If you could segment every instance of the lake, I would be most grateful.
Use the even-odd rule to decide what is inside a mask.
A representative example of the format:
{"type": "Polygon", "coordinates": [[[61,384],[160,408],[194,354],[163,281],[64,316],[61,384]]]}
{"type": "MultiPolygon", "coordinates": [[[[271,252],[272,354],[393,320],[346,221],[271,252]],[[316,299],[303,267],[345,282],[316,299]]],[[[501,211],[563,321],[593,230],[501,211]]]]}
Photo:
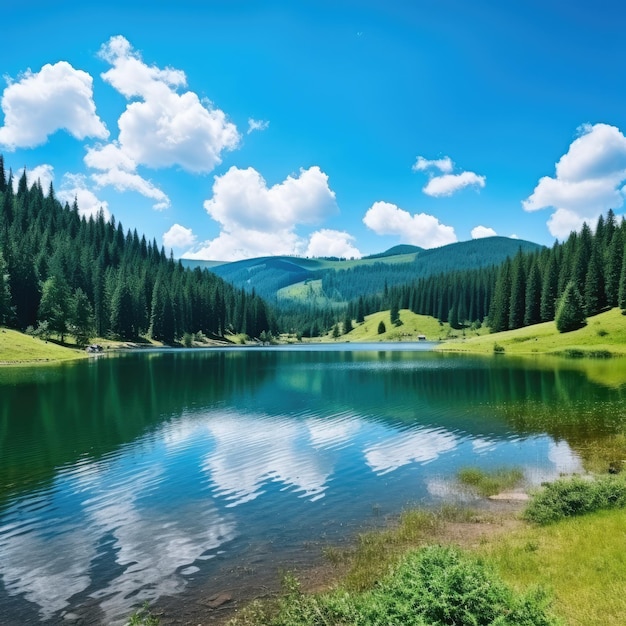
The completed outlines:
{"type": "Polygon", "coordinates": [[[548,359],[486,358],[430,352],[425,344],[341,345],[331,346],[142,351],[51,367],[0,369],[0,613],[3,625],[120,622],[146,599],[177,610],[204,602],[209,596],[228,591],[235,599],[259,593],[284,570],[316,562],[323,546],[347,541],[362,529],[376,527],[409,506],[437,506],[450,500],[473,501],[455,482],[459,468],[517,466],[524,471],[526,483],[533,486],[562,474],[581,471],[588,452],[626,427],[625,362],[595,363],[548,359]]]}

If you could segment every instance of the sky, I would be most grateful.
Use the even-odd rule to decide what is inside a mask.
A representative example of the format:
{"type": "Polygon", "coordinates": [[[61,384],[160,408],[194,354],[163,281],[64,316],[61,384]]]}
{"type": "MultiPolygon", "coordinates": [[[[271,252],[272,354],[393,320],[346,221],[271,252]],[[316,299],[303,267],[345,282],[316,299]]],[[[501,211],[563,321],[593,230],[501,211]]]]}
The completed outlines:
{"type": "Polygon", "coordinates": [[[76,197],[82,215],[102,211],[180,257],[226,261],[270,255],[361,257],[404,242],[426,248],[498,234],[550,245],[611,209],[620,217],[626,192],[626,36],[626,7],[615,0],[498,2],[483,0],[342,0],[120,1],[101,3],[31,0],[27,7],[14,3],[3,8],[0,44],[0,153],[17,180],[25,168],[29,184],[39,180],[47,191],[51,181],[58,198],[71,204],[76,197]]]}

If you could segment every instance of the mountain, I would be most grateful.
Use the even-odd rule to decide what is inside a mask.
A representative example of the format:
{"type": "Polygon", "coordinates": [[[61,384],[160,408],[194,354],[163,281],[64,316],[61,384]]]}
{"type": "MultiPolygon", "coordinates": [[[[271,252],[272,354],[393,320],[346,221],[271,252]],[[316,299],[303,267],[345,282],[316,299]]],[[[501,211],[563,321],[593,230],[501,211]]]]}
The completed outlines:
{"type": "Polygon", "coordinates": [[[502,263],[506,258],[514,256],[521,248],[524,253],[539,250],[542,246],[528,241],[499,237],[492,237],[464,242],[460,242],[426,250],[412,245],[398,245],[382,253],[356,260],[348,260],[321,258],[306,258],[286,256],[264,257],[220,264],[182,259],[184,267],[207,267],[204,263],[211,263],[210,270],[236,287],[255,292],[267,300],[294,301],[302,302],[314,294],[318,305],[330,302],[344,303],[356,297],[380,293],[386,288],[409,283],[415,279],[445,272],[474,269],[502,263]]]}

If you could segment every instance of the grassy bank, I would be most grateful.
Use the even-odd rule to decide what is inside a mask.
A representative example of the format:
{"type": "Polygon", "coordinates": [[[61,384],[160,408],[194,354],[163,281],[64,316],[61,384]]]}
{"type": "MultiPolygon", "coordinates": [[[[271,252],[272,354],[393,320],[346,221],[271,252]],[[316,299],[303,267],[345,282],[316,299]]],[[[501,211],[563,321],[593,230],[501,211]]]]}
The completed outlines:
{"type": "Polygon", "coordinates": [[[498,352],[517,355],[552,354],[574,357],[594,356],[598,357],[615,355],[626,356],[626,317],[616,308],[589,318],[585,327],[575,331],[564,333],[559,333],[554,322],[548,322],[505,332],[448,340],[445,344],[437,347],[438,350],[488,354],[498,352]]]}
{"type": "Polygon", "coordinates": [[[615,491],[626,492],[626,479],[612,476],[596,480],[564,479],[534,495],[525,521],[515,512],[473,512],[453,507],[434,512],[416,511],[405,513],[396,526],[387,530],[360,535],[353,549],[329,551],[326,556],[342,571],[341,580],[322,593],[306,594],[293,577],[286,577],[284,595],[273,602],[257,602],[241,611],[228,625],[233,626],[318,626],[333,624],[372,626],[381,625],[497,624],[501,626],[577,625],[594,626],[623,623],[626,612],[626,597],[622,591],[626,586],[626,511],[604,496],[615,491]],[[552,507],[557,515],[541,516],[552,507]],[[537,517],[537,503],[542,514],[537,517]]]}
{"type": "Polygon", "coordinates": [[[49,341],[45,341],[7,328],[0,328],[0,365],[31,365],[55,363],[83,358],[87,356],[84,350],[80,349],[61,346],[49,341]]]}

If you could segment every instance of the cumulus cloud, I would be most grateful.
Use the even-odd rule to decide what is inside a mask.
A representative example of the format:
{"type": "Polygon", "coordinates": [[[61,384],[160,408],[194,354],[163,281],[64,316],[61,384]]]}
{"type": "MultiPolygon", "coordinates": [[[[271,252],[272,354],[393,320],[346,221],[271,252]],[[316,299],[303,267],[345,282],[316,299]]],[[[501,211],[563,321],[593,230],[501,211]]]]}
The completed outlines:
{"type": "Polygon", "coordinates": [[[201,249],[185,253],[185,258],[231,260],[278,254],[304,254],[307,243],[294,232],[298,225],[318,223],[338,211],[334,193],[328,185],[328,176],[316,166],[300,170],[299,176],[289,176],[282,182],[269,187],[261,175],[254,168],[240,169],[233,166],[224,175],[215,177],[212,197],[204,202],[204,206],[210,216],[220,224],[222,231],[218,237],[203,244],[201,249]]]}
{"type": "Polygon", "coordinates": [[[310,238],[308,247],[305,254],[308,257],[330,257],[328,256],[343,258],[360,258],[363,254],[351,243],[356,239],[347,232],[326,229],[322,229],[313,233],[310,238]]]}
{"type": "Polygon", "coordinates": [[[181,248],[190,247],[195,244],[196,238],[191,229],[186,228],[178,224],[174,224],[163,236],[163,243],[166,248],[181,248]]]}
{"type": "Polygon", "coordinates": [[[236,261],[242,259],[278,255],[303,255],[305,243],[292,230],[282,229],[271,232],[252,229],[238,228],[234,232],[222,231],[217,238],[204,242],[198,249],[189,250],[183,254],[183,258],[202,260],[236,261]]]}
{"type": "Polygon", "coordinates": [[[434,168],[439,170],[443,173],[451,173],[453,170],[454,164],[448,156],[435,160],[428,160],[421,156],[418,156],[416,162],[412,167],[413,171],[426,171],[434,168]]]}
{"type": "Polygon", "coordinates": [[[269,188],[261,175],[254,168],[240,169],[234,166],[221,176],[216,176],[213,188],[213,197],[205,202],[204,206],[211,217],[228,229],[240,227],[270,232],[274,229],[292,228],[296,223],[316,223],[338,211],[335,199],[335,193],[328,187],[328,176],[317,166],[300,170],[299,177],[289,176],[284,181],[269,188]]]}
{"type": "Polygon", "coordinates": [[[554,177],[545,176],[540,179],[532,194],[521,203],[526,211],[534,211],[551,207],[554,211],[547,223],[550,232],[554,237],[564,238],[573,230],[578,230],[585,221],[592,222],[609,209],[616,209],[621,207],[624,201],[624,190],[623,183],[626,179],[626,138],[618,128],[605,124],[586,125],[579,128],[579,135],[571,144],[568,150],[556,164],[554,177]]]}
{"type": "Polygon", "coordinates": [[[93,79],[88,73],[74,68],[67,62],[61,61],[53,65],[45,64],[37,74],[28,69],[16,82],[11,82],[4,91],[1,104],[5,119],[4,126],[0,128],[0,143],[10,150],[34,147],[45,143],[50,135],[63,128],[74,137],[80,140],[90,137],[105,139],[109,134],[104,124],[97,115],[93,95],[93,79]]]}
{"type": "Polygon", "coordinates": [[[423,187],[422,191],[427,195],[434,197],[449,196],[466,187],[470,186],[484,188],[487,178],[470,171],[466,171],[456,174],[452,174],[454,167],[453,161],[447,156],[441,159],[433,160],[428,160],[421,156],[418,156],[416,162],[412,167],[413,171],[423,171],[428,172],[430,177],[428,183],[423,187]],[[437,170],[442,173],[434,176],[431,170],[437,170]]]}
{"type": "Polygon", "coordinates": [[[132,99],[118,120],[119,132],[118,145],[120,150],[136,164],[156,168],[178,166],[190,172],[209,172],[222,161],[222,151],[234,149],[239,144],[240,136],[235,125],[228,121],[224,112],[216,108],[208,101],[201,101],[195,92],[188,91],[178,93],[178,89],[186,86],[186,77],[183,71],[170,68],[162,69],[144,64],[141,57],[124,37],[117,36],[112,38],[100,49],[100,57],[112,65],[111,69],[102,74],[102,78],[128,99],[132,99]]]}
{"type": "Polygon", "coordinates": [[[489,237],[498,236],[495,230],[489,227],[481,226],[483,225],[479,225],[471,230],[471,235],[472,239],[477,239],[489,237]]]}
{"type": "Polygon", "coordinates": [[[87,181],[85,176],[81,174],[65,174],[60,189],[56,194],[59,201],[72,205],[76,198],[80,215],[87,217],[94,216],[102,209],[105,220],[109,220],[111,216],[107,202],[99,200],[94,193],[88,186],[87,181]]]}
{"type": "Polygon", "coordinates": [[[135,171],[136,164],[115,142],[110,144],[93,148],[88,148],[84,161],[90,167],[101,171],[90,176],[99,188],[110,186],[121,192],[128,191],[133,191],[156,201],[153,206],[156,210],[163,210],[170,207],[170,201],[167,195],[151,182],[141,176],[135,171]]]}
{"type": "Polygon", "coordinates": [[[456,242],[457,238],[453,228],[440,223],[436,217],[422,213],[412,215],[408,212],[391,203],[379,201],[374,203],[368,210],[363,219],[365,225],[379,235],[396,235],[400,237],[401,241],[426,248],[432,248],[456,242]]]}
{"type": "Polygon", "coordinates": [[[252,118],[248,118],[248,127],[247,134],[250,134],[255,131],[262,131],[266,130],[269,126],[270,122],[262,120],[256,120],[252,118]]]}
{"type": "Polygon", "coordinates": [[[469,171],[466,171],[459,174],[448,174],[432,177],[424,187],[423,192],[428,195],[434,197],[449,196],[466,187],[470,186],[483,188],[485,185],[486,177],[469,171]]]}

